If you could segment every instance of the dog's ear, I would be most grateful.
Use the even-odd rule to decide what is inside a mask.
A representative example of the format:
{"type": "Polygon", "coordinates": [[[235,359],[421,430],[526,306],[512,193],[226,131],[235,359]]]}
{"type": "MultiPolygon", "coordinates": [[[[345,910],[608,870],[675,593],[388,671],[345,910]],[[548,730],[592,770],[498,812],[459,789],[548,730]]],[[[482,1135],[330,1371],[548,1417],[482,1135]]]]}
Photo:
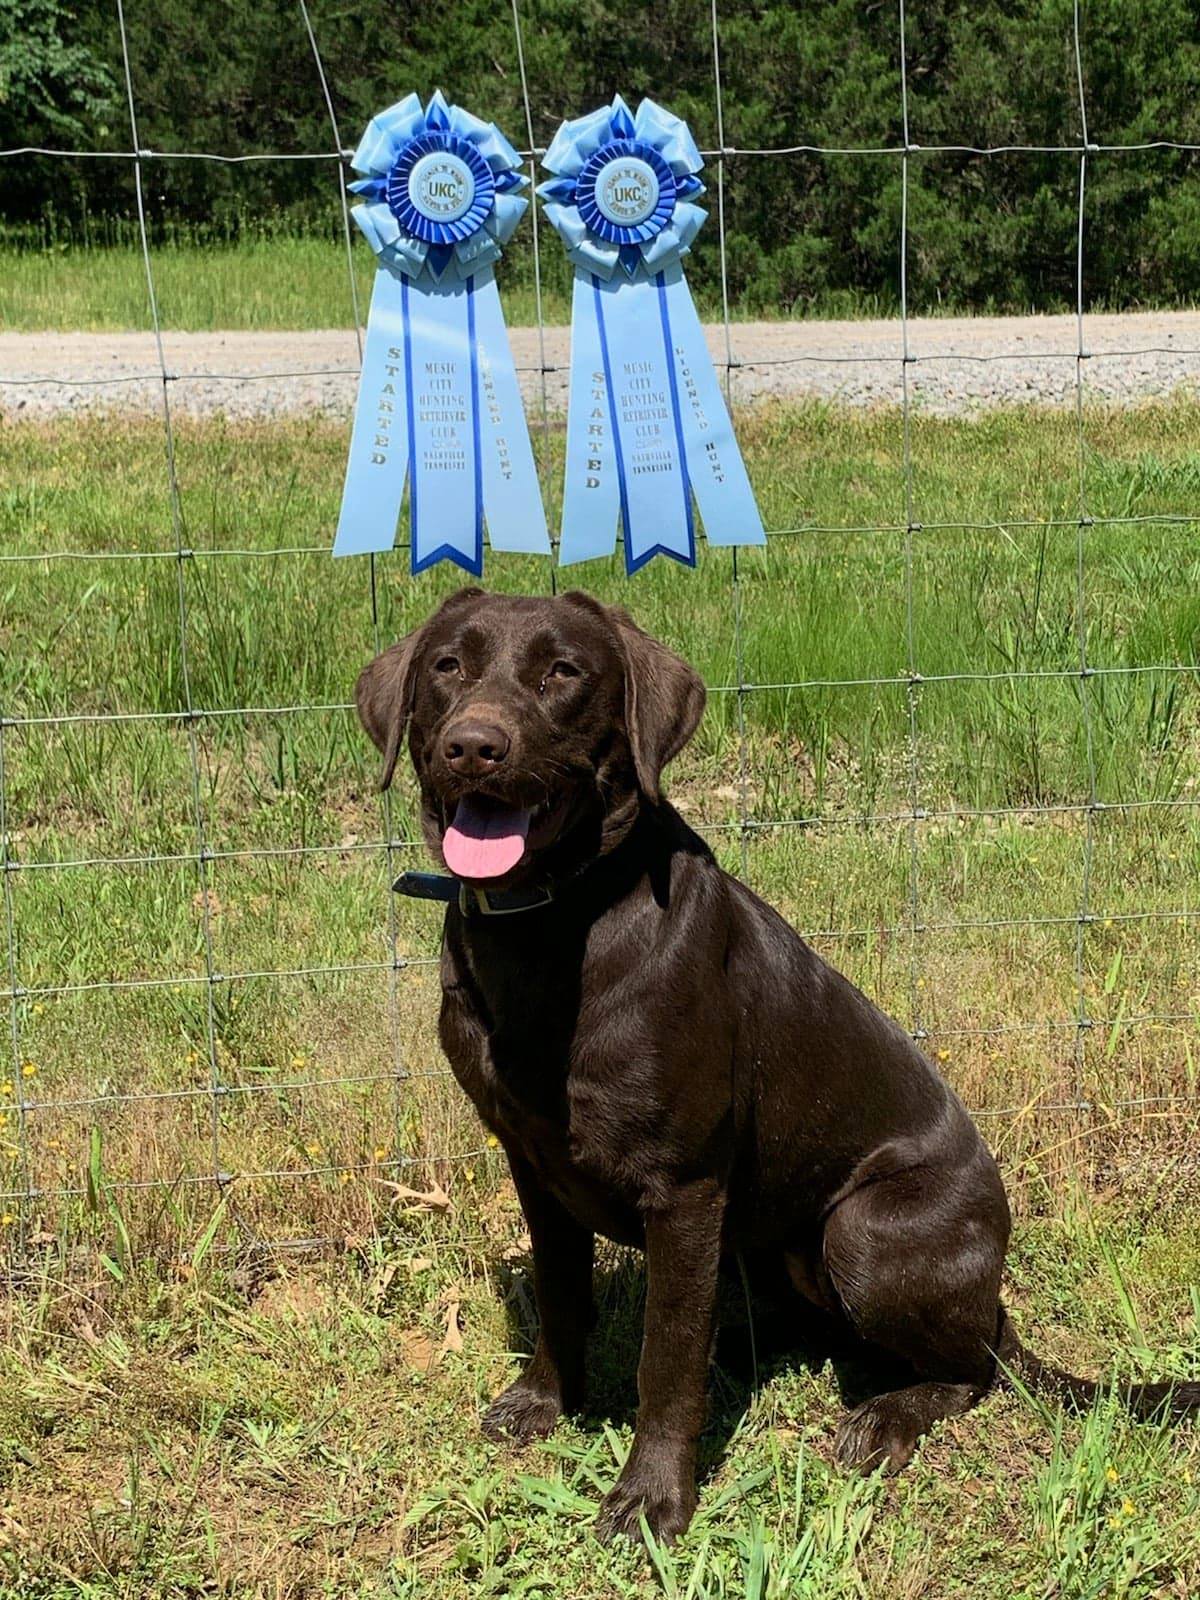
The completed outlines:
{"type": "Polygon", "coordinates": [[[379,787],[385,791],[391,783],[412,706],[416,664],[427,628],[427,622],[374,659],[358,676],[355,695],[359,717],[364,728],[384,757],[379,787]]]}
{"type": "Polygon", "coordinates": [[[583,592],[573,591],[562,598],[604,616],[613,630],[624,661],[625,722],[639,787],[653,803],[661,799],[660,778],[665,766],[678,755],[692,737],[703,715],[707,695],[701,678],[686,661],[641,629],[623,607],[602,605],[583,592]]]}
{"type": "Polygon", "coordinates": [[[425,638],[432,622],[449,610],[483,595],[484,591],[476,587],[465,587],[448,598],[430,619],[373,660],[360,674],[356,686],[356,703],[361,724],[384,757],[379,787],[385,791],[391,783],[413,705],[417,668],[425,638]]]}

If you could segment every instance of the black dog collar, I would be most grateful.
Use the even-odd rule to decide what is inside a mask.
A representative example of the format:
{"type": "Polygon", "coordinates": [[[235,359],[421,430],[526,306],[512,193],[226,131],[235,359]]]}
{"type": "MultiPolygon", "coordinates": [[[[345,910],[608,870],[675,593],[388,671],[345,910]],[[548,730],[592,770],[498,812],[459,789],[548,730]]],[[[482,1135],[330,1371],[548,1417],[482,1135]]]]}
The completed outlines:
{"type": "Polygon", "coordinates": [[[410,897],[457,904],[464,917],[476,914],[487,916],[509,915],[545,906],[553,900],[553,891],[547,887],[525,890],[493,891],[468,883],[451,876],[428,872],[406,871],[397,878],[392,886],[394,892],[410,897]]]}

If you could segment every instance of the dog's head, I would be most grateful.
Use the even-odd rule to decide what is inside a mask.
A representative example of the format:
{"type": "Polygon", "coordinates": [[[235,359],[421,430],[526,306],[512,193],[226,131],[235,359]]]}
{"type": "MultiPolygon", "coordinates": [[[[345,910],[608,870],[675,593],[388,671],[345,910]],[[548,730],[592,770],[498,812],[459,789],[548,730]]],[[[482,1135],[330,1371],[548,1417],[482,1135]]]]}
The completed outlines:
{"type": "Polygon", "coordinates": [[[624,609],[606,606],[578,591],[551,599],[500,596],[467,587],[449,598],[429,620],[368,665],[357,682],[357,704],[363,725],[383,755],[382,788],[389,786],[407,729],[410,753],[421,789],[423,826],[431,849],[456,876],[478,883],[521,882],[568,860],[576,863],[612,848],[635,818],[641,798],[658,803],[662,770],[692,736],[704,709],[704,685],[690,666],[636,626],[624,609]]]}

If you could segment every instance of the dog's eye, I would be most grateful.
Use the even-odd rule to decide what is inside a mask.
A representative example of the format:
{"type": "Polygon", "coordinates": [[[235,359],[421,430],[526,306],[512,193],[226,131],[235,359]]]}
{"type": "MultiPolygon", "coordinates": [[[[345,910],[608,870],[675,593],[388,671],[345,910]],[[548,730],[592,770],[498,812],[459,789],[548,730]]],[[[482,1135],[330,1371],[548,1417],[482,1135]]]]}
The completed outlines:
{"type": "Polygon", "coordinates": [[[435,670],[439,673],[448,675],[457,673],[461,670],[459,659],[449,655],[441,658],[435,663],[435,670]]]}
{"type": "Polygon", "coordinates": [[[561,679],[576,678],[581,675],[579,668],[564,659],[554,662],[540,683],[538,689],[539,695],[544,695],[548,682],[552,679],[561,679]]]}

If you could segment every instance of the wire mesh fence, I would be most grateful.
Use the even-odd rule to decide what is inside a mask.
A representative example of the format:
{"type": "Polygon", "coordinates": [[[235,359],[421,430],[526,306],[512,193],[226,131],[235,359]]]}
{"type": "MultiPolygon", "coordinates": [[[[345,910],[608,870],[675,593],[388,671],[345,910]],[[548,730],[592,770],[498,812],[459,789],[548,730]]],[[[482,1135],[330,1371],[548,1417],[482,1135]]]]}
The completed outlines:
{"type": "MultiPolygon", "coordinates": [[[[896,11],[902,141],[891,147],[795,144],[744,150],[726,143],[717,2],[709,10],[716,145],[706,151],[720,253],[724,381],[731,409],[737,408],[739,363],[727,268],[727,200],[741,160],[775,160],[801,153],[896,161],[900,175],[897,340],[899,520],[771,527],[768,539],[833,543],[857,536],[895,539],[900,553],[902,666],[886,675],[758,677],[746,644],[754,601],[736,551],[727,565],[732,678],[708,684],[735,741],[734,816],[701,823],[749,877],[756,840],[812,828],[874,830],[902,841],[903,869],[889,916],[860,924],[819,923],[801,931],[834,948],[853,940],[902,950],[907,1025],[917,1041],[1010,1041],[1022,1035],[1070,1049],[1069,1088],[972,1108],[995,1125],[1042,1111],[1080,1119],[1193,1114],[1194,1095],[1160,1087],[1099,1097],[1090,1089],[1089,1052],[1109,1051],[1139,1028],[1177,1028],[1181,1042],[1196,1020],[1195,1002],[1098,1005],[1088,969],[1088,939],[1097,928],[1151,930],[1189,960],[1197,916],[1186,895],[1167,906],[1114,907],[1096,894],[1097,856],[1105,819],[1193,815],[1200,798],[1180,787],[1169,794],[1108,799],[1097,776],[1108,729],[1098,700],[1108,682],[1196,677],[1186,651],[1154,661],[1092,660],[1089,648],[1089,542],[1098,528],[1189,527],[1187,510],[1145,515],[1091,504],[1087,434],[1086,210],[1089,161],[1159,149],[1195,150],[1168,139],[1109,146],[1090,140],[1079,0],[1071,39],[1079,139],[1064,145],[919,145],[911,141],[903,0],[896,11]],[[988,157],[1056,154],[1077,162],[1075,349],[1060,358],[1074,366],[1074,514],[979,521],[923,521],[914,460],[915,382],[943,356],[913,351],[909,318],[910,176],[915,162],[946,155],[988,157]],[[936,532],[974,532],[1008,538],[1021,530],[1074,540],[1073,651],[1069,664],[923,672],[914,607],[921,540],[936,532]],[[1074,797],[1000,805],[950,803],[927,789],[924,698],[942,686],[1023,686],[1068,690],[1078,709],[1083,791],[1074,797]],[[900,804],[786,812],[762,807],[751,713],[756,697],[819,693],[902,697],[904,730],[900,804]],[[1007,821],[1079,829],[1079,868],[1070,900],[1031,914],[958,915],[942,892],[932,908],[925,878],[931,828],[1007,821]],[[924,978],[928,941],[1000,933],[1061,938],[1070,976],[1068,1002],[1035,1017],[947,1021],[937,1014],[924,978]]],[[[298,696],[294,703],[209,705],[197,701],[192,670],[198,563],[219,573],[227,562],[279,565],[327,555],[327,544],[191,547],[181,488],[173,395],[188,376],[171,370],[160,312],[146,203],[146,172],[159,161],[326,161],[336,174],[346,255],[347,311],[361,351],[361,317],[345,176],[348,154],[309,7],[299,0],[297,23],[311,44],[314,90],[328,111],[329,149],[263,154],[151,151],[142,147],[123,0],[117,0],[128,116],[129,148],[99,151],[12,149],[0,154],[126,161],[132,169],[148,312],[155,345],[170,536],[161,548],[0,551],[0,571],[82,562],[170,563],[173,571],[177,703],[172,707],[21,713],[0,705],[0,875],[2,879],[13,1159],[0,1198],[19,1220],[12,1237],[25,1237],[50,1207],[88,1193],[87,1175],[49,1182],[35,1156],[34,1130],[66,1116],[83,1128],[92,1112],[136,1120],[163,1105],[193,1107],[204,1123],[187,1170],[161,1171],[132,1159],[112,1189],[155,1192],[200,1188],[224,1196],[249,1183],[325,1184],[364,1173],[383,1178],[490,1159],[477,1134],[440,1148],[436,1121],[413,1137],[413,1087],[448,1077],[427,1037],[414,1035],[404,985],[433,973],[437,957],[407,949],[389,882],[421,846],[390,792],[379,797],[376,837],[231,846],[222,842],[204,793],[205,740],[225,723],[283,728],[293,718],[347,719],[349,702],[298,696]],[[154,729],[177,731],[184,751],[188,846],[129,853],[84,849],[62,855],[26,854],[10,814],[15,741],[70,730],[154,729]],[[189,876],[198,918],[199,963],[193,970],[142,971],[156,943],[153,928],[141,927],[127,967],[68,983],[33,979],[24,960],[20,884],[171,868],[189,876]],[[38,1093],[26,1042],[33,1011],[58,998],[89,1002],[151,991],[197,1002],[200,1080],[168,1088],[106,1087],[59,1095],[38,1093]],[[263,968],[232,960],[218,930],[222,872],[255,860],[313,872],[330,859],[367,866],[381,949],[377,959],[307,960],[263,968]],[[303,1060],[290,1075],[245,1081],[229,1072],[222,1043],[239,994],[253,1007],[256,986],[350,981],[386,990],[387,1044],[377,1046],[378,1069],[319,1076],[303,1060]],[[364,1159],[334,1158],[314,1142],[297,1166],[281,1143],[276,1161],[230,1149],[229,1108],[300,1100],[332,1090],[369,1098],[399,1133],[364,1159]]],[[[543,314],[541,224],[532,208],[533,264],[539,338],[534,422],[543,467],[552,448],[553,420],[543,314]]],[[[511,23],[525,113],[525,160],[535,182],[539,157],[518,0],[512,0],[511,23]]],[[[374,649],[388,644],[380,560],[361,563],[362,600],[374,649]]],[[[146,375],[59,379],[66,386],[119,386],[146,375]]],[[[803,354],[755,360],[755,365],[801,363],[818,357],[803,354]]],[[[1022,351],[964,358],[1019,362],[1022,351]]],[[[242,381],[237,371],[205,374],[206,381],[242,381]]],[[[826,357],[852,365],[868,356],[826,357]]]]}

